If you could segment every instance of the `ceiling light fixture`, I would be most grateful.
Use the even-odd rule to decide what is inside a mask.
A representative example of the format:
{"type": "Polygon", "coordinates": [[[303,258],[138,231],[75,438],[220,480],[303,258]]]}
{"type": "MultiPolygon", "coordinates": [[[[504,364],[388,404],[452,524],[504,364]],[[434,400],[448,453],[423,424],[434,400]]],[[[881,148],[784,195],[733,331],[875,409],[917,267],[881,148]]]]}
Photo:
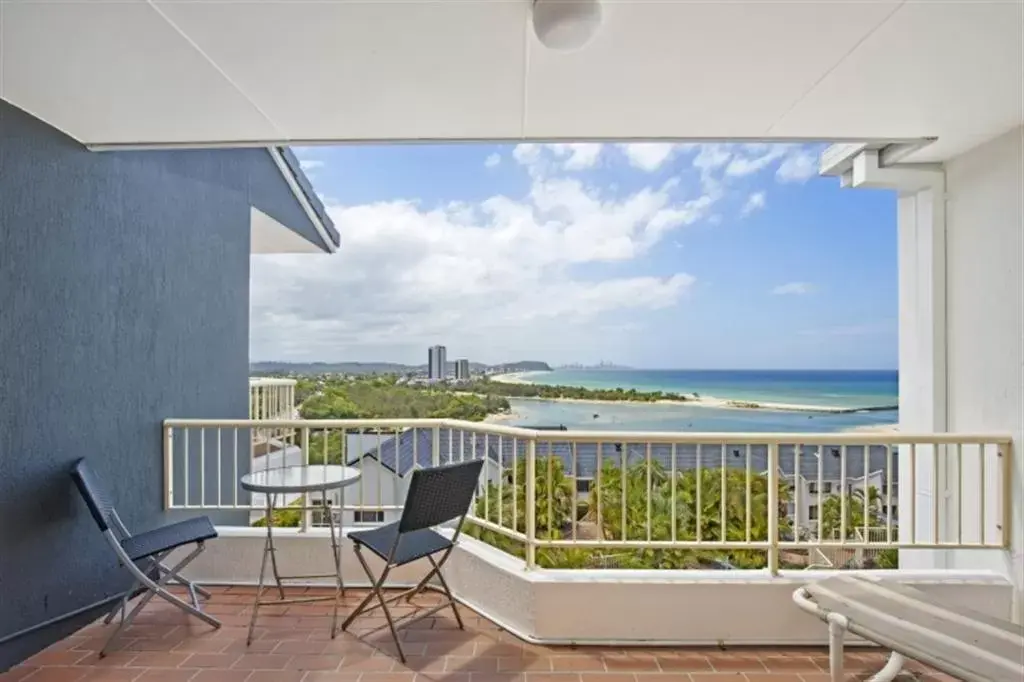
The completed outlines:
{"type": "Polygon", "coordinates": [[[534,0],[532,20],[535,34],[540,42],[546,47],[553,50],[566,51],[579,49],[589,42],[597,32],[601,22],[602,12],[599,0],[534,0]]]}

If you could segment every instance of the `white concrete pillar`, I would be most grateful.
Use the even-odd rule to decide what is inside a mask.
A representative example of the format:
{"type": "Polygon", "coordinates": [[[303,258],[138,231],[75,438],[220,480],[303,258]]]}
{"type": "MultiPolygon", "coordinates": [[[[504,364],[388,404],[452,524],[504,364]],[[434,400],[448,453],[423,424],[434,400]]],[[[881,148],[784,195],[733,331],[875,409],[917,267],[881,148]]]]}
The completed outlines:
{"type": "MultiPolygon", "coordinates": [[[[945,175],[942,168],[931,165],[900,165],[881,167],[879,150],[865,149],[854,145],[847,155],[839,145],[823,172],[840,175],[844,186],[856,188],[880,188],[898,191],[899,387],[900,431],[906,433],[944,432],[948,429],[946,257],[945,175]]],[[[937,467],[934,446],[918,446],[913,452],[908,445],[899,450],[899,532],[901,541],[933,542],[942,539],[948,508],[940,496],[939,486],[951,479],[937,467]],[[941,504],[938,525],[934,509],[937,498],[941,504]]],[[[948,552],[932,550],[900,550],[900,568],[921,569],[944,568],[949,563],[948,552]]]]}
{"type": "MultiPolygon", "coordinates": [[[[940,182],[938,186],[913,190],[900,195],[898,202],[899,347],[899,377],[900,431],[906,433],[945,432],[947,427],[946,322],[946,245],[944,191],[940,182]]],[[[900,539],[930,540],[937,535],[942,540],[941,525],[936,529],[933,509],[939,490],[941,472],[934,468],[935,456],[934,447],[918,446],[912,456],[910,447],[900,447],[899,478],[900,539]]],[[[913,569],[946,568],[948,559],[945,551],[905,550],[900,552],[900,566],[913,569]]]]}

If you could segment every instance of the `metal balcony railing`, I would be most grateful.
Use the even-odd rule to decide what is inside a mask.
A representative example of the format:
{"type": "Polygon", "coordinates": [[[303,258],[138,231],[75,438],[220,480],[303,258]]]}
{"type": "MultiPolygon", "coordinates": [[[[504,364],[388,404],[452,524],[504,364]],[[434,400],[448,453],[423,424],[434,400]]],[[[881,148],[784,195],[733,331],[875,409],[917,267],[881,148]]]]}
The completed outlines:
{"type": "MultiPolygon", "coordinates": [[[[348,526],[397,520],[412,469],[479,458],[487,459],[471,514],[478,537],[522,557],[528,567],[764,568],[775,574],[782,568],[851,565],[868,557],[880,568],[900,549],[994,549],[1009,546],[1011,436],[990,434],[811,433],[806,434],[544,431],[452,420],[315,420],[269,419],[231,420],[169,419],[164,422],[165,502],[167,508],[245,512],[257,519],[265,504],[239,489],[238,478],[249,471],[293,464],[342,464],[364,468],[364,476],[332,510],[348,526]]],[[[302,531],[324,517],[298,496],[290,501],[302,531]]]]}

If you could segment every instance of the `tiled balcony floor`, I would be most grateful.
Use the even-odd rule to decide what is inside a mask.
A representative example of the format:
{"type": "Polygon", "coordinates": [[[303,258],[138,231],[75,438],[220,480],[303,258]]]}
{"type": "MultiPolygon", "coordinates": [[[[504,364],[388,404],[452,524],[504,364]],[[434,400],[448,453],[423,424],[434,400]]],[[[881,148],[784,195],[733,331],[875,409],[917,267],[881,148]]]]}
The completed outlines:
{"type": "MultiPolygon", "coordinates": [[[[381,614],[363,618],[353,633],[340,633],[334,641],[329,638],[330,603],[261,608],[256,640],[248,648],[245,642],[253,588],[214,588],[207,610],[224,621],[224,627],[216,631],[163,603],[151,602],[108,657],[99,660],[97,652],[110,629],[96,622],[0,676],[2,682],[67,682],[83,680],[121,682],[477,682],[827,682],[827,651],[817,648],[656,649],[589,647],[547,647],[525,643],[462,607],[466,630],[458,630],[449,610],[422,620],[402,632],[408,665],[399,664],[386,628],[361,640],[358,635],[385,623],[381,614]]],[[[884,663],[885,653],[862,651],[847,654],[849,679],[864,679],[884,663]]],[[[948,679],[916,667],[902,676],[903,680],[948,679]]],[[[360,600],[365,591],[349,590],[342,615],[360,600]]],[[[433,594],[418,596],[416,604],[430,604],[433,594]]],[[[292,597],[305,588],[289,588],[292,597]]],[[[403,614],[411,608],[403,605],[395,610],[403,614]]]]}

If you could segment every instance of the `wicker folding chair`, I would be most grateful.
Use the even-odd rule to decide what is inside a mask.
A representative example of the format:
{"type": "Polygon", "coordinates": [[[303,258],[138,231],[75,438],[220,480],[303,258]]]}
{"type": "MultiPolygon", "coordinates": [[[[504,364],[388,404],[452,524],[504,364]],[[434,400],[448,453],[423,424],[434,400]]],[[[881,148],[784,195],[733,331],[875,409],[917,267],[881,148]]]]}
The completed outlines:
{"type": "Polygon", "coordinates": [[[483,460],[416,470],[412,476],[401,519],[397,522],[369,530],[349,533],[348,537],[353,542],[356,554],[373,587],[371,591],[341,625],[345,631],[359,615],[381,608],[393,636],[400,660],[404,663],[406,659],[397,633],[399,629],[448,607],[452,609],[459,628],[464,629],[454,598],[441,572],[441,568],[454,549],[478,484],[483,460]],[[395,621],[387,606],[403,598],[410,600],[425,588],[435,575],[448,599],[439,605],[418,611],[395,621]],[[392,569],[425,558],[433,567],[414,588],[385,599],[382,590],[392,569]],[[379,577],[374,576],[362,553],[364,547],[385,561],[385,566],[379,577]],[[451,540],[437,532],[433,527],[458,519],[451,540]],[[378,604],[368,606],[375,596],[378,604]],[[440,560],[434,559],[440,553],[440,560]]]}
{"type": "Polygon", "coordinates": [[[132,535],[121,520],[95,474],[83,459],[79,459],[72,467],[71,475],[93,518],[118,558],[120,564],[127,568],[134,578],[134,583],[108,614],[104,622],[109,625],[117,613],[122,613],[119,625],[106,641],[99,655],[103,657],[118,634],[128,627],[153,596],[158,596],[218,629],[222,623],[200,609],[199,595],[209,599],[210,594],[194,583],[181,577],[181,571],[203,551],[205,541],[217,537],[217,533],[209,517],[198,517],[132,535]],[[162,562],[174,549],[194,543],[196,548],[174,565],[169,567],[162,562]],[[184,601],[166,589],[171,582],[187,587],[191,603],[184,601]],[[128,600],[143,592],[145,593],[130,613],[126,613],[128,600]]]}

